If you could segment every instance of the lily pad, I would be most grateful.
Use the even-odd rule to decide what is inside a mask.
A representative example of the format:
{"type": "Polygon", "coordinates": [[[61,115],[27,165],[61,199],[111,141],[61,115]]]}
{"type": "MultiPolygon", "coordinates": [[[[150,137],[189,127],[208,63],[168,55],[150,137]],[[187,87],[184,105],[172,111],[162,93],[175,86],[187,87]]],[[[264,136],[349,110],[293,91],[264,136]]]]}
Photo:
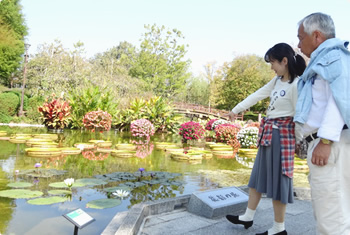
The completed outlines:
{"type": "MultiPolygon", "coordinates": [[[[104,185],[108,183],[100,179],[92,178],[81,178],[83,179],[79,179],[74,183],[78,183],[80,184],[92,186],[99,185],[104,185]]],[[[74,184],[73,185],[74,187],[74,184]]]]}
{"type": "MultiPolygon", "coordinates": [[[[63,182],[53,182],[55,183],[50,183],[49,186],[55,188],[70,188],[63,182]]],[[[83,187],[85,186],[85,184],[77,182],[75,182],[72,187],[72,188],[83,187]]]]}
{"type": "Polygon", "coordinates": [[[48,205],[62,202],[67,201],[67,198],[63,197],[53,196],[54,197],[40,198],[30,200],[26,201],[30,204],[35,205],[48,205]]]}
{"type": "Polygon", "coordinates": [[[121,204],[121,200],[117,199],[100,199],[91,201],[88,203],[86,205],[87,208],[101,209],[110,208],[117,206],[121,204]]]}
{"type": "Polygon", "coordinates": [[[65,148],[60,148],[60,149],[62,153],[62,154],[66,154],[70,155],[79,154],[81,153],[81,150],[79,148],[71,147],[63,147],[65,148]]]}
{"type": "Polygon", "coordinates": [[[56,134],[36,134],[32,137],[35,138],[42,139],[46,139],[57,140],[58,139],[58,135],[56,134]]]}
{"type": "Polygon", "coordinates": [[[28,170],[23,170],[18,173],[18,175],[25,175],[33,177],[47,178],[51,178],[51,177],[65,174],[68,171],[63,170],[51,169],[30,169],[28,170]]]}
{"type": "Polygon", "coordinates": [[[50,190],[49,189],[48,194],[55,195],[63,195],[72,194],[72,192],[68,190],[50,190]]]}
{"type": "Polygon", "coordinates": [[[116,144],[116,149],[121,150],[136,150],[136,146],[132,144],[116,144]]]}
{"type": "Polygon", "coordinates": [[[39,197],[43,195],[43,193],[39,191],[34,191],[23,189],[13,189],[9,190],[6,190],[0,191],[0,197],[17,198],[30,198],[39,197]]]}
{"type": "Polygon", "coordinates": [[[22,188],[29,187],[33,186],[33,184],[28,182],[12,182],[14,183],[10,183],[6,186],[10,187],[15,188],[22,188]]]}

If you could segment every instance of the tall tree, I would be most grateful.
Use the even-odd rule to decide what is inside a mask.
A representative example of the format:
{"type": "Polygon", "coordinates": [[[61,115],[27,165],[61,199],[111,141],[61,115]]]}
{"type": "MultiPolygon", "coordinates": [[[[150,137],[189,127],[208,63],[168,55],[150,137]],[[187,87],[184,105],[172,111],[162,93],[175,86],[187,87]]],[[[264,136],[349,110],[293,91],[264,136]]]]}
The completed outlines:
{"type": "Polygon", "coordinates": [[[209,88],[208,89],[208,104],[209,108],[214,107],[215,107],[216,103],[216,98],[215,94],[217,94],[217,85],[215,82],[215,76],[217,75],[217,71],[216,62],[214,61],[210,62],[209,62],[204,65],[205,75],[205,76],[208,81],[209,88]]]}
{"type": "Polygon", "coordinates": [[[24,38],[27,34],[27,28],[25,25],[23,16],[21,12],[21,7],[18,0],[2,0],[0,3],[0,81],[2,84],[10,87],[11,85],[12,77],[15,72],[20,66],[20,65],[23,60],[22,56],[24,53],[24,38]]]}
{"type": "Polygon", "coordinates": [[[63,91],[67,92],[80,85],[84,78],[89,78],[91,71],[91,64],[80,55],[84,52],[83,44],[80,42],[74,44],[75,49],[71,52],[63,47],[63,46],[59,40],[55,40],[55,42],[50,44],[41,44],[37,54],[33,56],[28,65],[28,89],[31,95],[38,95],[45,96],[53,92],[59,94],[63,91]]]}
{"type": "Polygon", "coordinates": [[[135,57],[135,46],[128,42],[124,41],[119,44],[119,45],[114,47],[110,49],[105,52],[96,54],[92,60],[93,63],[97,64],[110,74],[111,78],[114,75],[127,75],[129,72],[130,67],[131,69],[131,64],[135,57]]]}
{"type": "Polygon", "coordinates": [[[184,37],[180,31],[176,29],[170,30],[166,30],[164,26],[160,27],[153,25],[145,25],[146,32],[143,36],[139,51],[130,70],[130,75],[143,80],[148,84],[148,89],[153,91],[155,95],[168,96],[173,96],[180,92],[186,86],[186,81],[190,76],[188,69],[190,62],[191,61],[183,59],[186,53],[186,46],[179,43],[184,37]]]}
{"type": "MultiPolygon", "coordinates": [[[[218,108],[226,109],[230,109],[246,98],[249,95],[253,93],[258,89],[264,85],[274,77],[274,73],[273,72],[263,58],[259,57],[255,55],[246,55],[235,58],[231,63],[225,63],[222,69],[218,71],[221,73],[216,77],[217,82],[220,83],[219,93],[218,108]]],[[[266,110],[268,103],[268,99],[258,102],[255,106],[251,107],[251,111],[258,111],[262,112],[266,110]]]]}
{"type": "Polygon", "coordinates": [[[205,78],[201,77],[192,77],[187,84],[186,89],[186,95],[185,102],[188,103],[198,104],[206,106],[208,106],[209,98],[209,84],[207,80],[205,78]]]}

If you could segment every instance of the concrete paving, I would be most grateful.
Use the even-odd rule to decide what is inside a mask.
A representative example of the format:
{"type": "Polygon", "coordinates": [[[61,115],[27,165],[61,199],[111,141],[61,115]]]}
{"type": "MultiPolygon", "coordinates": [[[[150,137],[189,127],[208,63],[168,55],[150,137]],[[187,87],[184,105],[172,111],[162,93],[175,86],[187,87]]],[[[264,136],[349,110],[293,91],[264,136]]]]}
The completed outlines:
{"type": "MultiPolygon", "coordinates": [[[[273,211],[271,199],[263,197],[259,204],[254,220],[253,226],[246,230],[242,225],[236,225],[228,222],[224,216],[210,219],[188,212],[186,206],[188,204],[191,194],[179,197],[153,202],[142,203],[134,206],[128,211],[117,214],[103,232],[102,235],[182,235],[205,235],[218,234],[222,235],[251,234],[261,233],[269,229],[273,223],[273,211]]],[[[315,222],[310,197],[310,193],[308,189],[295,189],[295,199],[294,203],[287,206],[285,221],[286,229],[289,235],[316,235],[315,222]]]]}

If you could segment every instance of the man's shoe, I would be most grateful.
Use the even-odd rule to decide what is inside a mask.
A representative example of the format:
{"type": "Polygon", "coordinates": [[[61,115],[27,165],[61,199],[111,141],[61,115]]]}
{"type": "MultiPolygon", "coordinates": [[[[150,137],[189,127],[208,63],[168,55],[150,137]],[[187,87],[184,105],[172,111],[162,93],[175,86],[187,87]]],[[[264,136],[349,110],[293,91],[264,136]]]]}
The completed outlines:
{"type": "Polygon", "coordinates": [[[230,215],[226,215],[226,219],[232,223],[235,224],[240,224],[244,225],[245,229],[247,229],[253,225],[253,221],[243,221],[239,220],[239,216],[230,215]]]}
{"type": "MultiPolygon", "coordinates": [[[[284,230],[280,232],[273,235],[287,235],[287,234],[286,230],[284,230]]],[[[255,235],[268,235],[268,231],[263,232],[265,233],[258,233],[255,235]]]]}

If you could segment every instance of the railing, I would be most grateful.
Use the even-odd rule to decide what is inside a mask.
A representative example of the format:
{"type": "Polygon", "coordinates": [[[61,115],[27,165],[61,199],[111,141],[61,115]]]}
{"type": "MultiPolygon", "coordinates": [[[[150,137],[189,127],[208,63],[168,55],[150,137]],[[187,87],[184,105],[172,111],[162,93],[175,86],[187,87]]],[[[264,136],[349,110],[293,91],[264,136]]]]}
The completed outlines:
{"type": "MultiPolygon", "coordinates": [[[[184,103],[176,102],[172,104],[175,106],[175,110],[182,113],[189,113],[203,115],[209,117],[207,116],[212,116],[224,119],[228,119],[227,114],[230,112],[226,110],[222,110],[204,106],[200,105],[184,103]]],[[[241,120],[243,120],[243,113],[239,115],[238,115],[236,119],[241,120]]]]}

